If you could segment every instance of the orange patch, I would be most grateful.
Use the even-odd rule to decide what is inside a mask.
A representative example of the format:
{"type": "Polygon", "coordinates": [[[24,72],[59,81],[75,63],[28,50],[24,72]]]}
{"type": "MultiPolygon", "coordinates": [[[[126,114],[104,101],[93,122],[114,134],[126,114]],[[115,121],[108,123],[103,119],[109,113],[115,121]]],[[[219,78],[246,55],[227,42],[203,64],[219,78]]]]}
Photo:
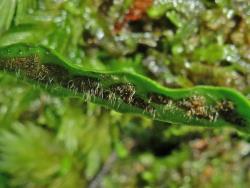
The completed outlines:
{"type": "Polygon", "coordinates": [[[115,32],[119,32],[123,27],[125,24],[131,21],[137,21],[143,18],[144,15],[145,17],[145,14],[148,8],[152,5],[153,1],[154,0],[134,0],[132,7],[130,8],[128,12],[125,16],[123,20],[121,22],[117,22],[114,27],[115,31],[115,32]]]}

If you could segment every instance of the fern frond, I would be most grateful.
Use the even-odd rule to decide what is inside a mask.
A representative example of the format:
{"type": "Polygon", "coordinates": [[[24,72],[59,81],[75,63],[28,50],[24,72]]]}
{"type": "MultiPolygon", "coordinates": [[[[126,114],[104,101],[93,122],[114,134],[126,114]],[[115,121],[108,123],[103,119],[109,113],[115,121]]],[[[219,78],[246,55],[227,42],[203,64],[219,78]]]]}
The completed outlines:
{"type": "Polygon", "coordinates": [[[86,70],[82,67],[77,66],[65,60],[58,54],[54,51],[41,47],[33,47],[21,44],[9,46],[0,49],[0,69],[10,72],[18,73],[25,78],[51,89],[61,95],[72,96],[77,96],[93,102],[116,110],[120,112],[126,112],[143,115],[154,119],[175,124],[200,125],[214,127],[219,127],[229,125],[245,131],[249,131],[250,119],[250,103],[244,96],[237,92],[228,88],[205,86],[196,87],[188,89],[174,89],[164,88],[151,80],[135,73],[123,72],[104,72],[100,71],[86,70]]]}
{"type": "Polygon", "coordinates": [[[27,125],[15,124],[11,131],[6,130],[1,132],[0,141],[0,150],[1,154],[0,167],[1,171],[13,175],[15,175],[14,184],[19,185],[24,185],[30,182],[26,182],[29,178],[31,182],[40,182],[46,184],[46,180],[49,180],[50,176],[56,175],[56,173],[59,173],[62,167],[62,162],[64,159],[64,154],[63,152],[50,134],[37,126],[31,125],[27,125]]]}

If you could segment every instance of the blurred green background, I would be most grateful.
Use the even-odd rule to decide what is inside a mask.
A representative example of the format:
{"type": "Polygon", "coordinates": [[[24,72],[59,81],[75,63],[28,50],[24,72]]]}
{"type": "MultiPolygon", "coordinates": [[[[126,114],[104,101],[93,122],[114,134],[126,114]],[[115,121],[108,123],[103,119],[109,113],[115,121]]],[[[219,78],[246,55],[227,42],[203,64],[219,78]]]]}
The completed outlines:
{"type": "MultiPolygon", "coordinates": [[[[99,188],[135,187],[156,188],[197,188],[201,187],[208,188],[242,188],[250,186],[250,137],[230,128],[214,129],[173,125],[154,121],[130,114],[121,114],[75,98],[58,97],[3,72],[0,75],[0,187],[41,188],[76,188],[80,187],[99,188]]],[[[241,92],[246,96],[250,97],[250,2],[246,0],[157,0],[151,1],[127,0],[0,0],[0,46],[21,42],[33,45],[38,44],[54,49],[72,62],[94,70],[123,70],[140,73],[167,87],[175,88],[202,85],[224,86],[233,88],[241,92]],[[147,3],[147,9],[142,7],[147,3]]]]}

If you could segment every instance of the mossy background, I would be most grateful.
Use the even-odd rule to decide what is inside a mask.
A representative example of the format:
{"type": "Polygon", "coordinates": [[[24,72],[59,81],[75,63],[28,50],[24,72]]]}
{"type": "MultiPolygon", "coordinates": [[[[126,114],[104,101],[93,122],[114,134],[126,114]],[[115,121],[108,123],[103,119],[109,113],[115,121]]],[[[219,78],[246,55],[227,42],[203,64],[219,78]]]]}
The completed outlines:
{"type": "MultiPolygon", "coordinates": [[[[0,78],[0,187],[56,188],[95,187],[179,187],[226,187],[250,187],[250,145],[249,136],[232,129],[214,129],[172,125],[154,121],[130,114],[121,114],[78,99],[57,97],[12,76],[2,72],[0,78]]],[[[69,1],[35,0],[0,0],[0,46],[21,42],[32,44],[41,44],[54,49],[72,62],[94,70],[124,70],[140,73],[167,87],[189,87],[197,85],[205,85],[224,86],[234,88],[243,93],[248,98],[250,94],[250,4],[248,0],[191,0],[185,1],[177,0],[161,1],[155,0],[144,16],[136,21],[127,22],[117,34],[115,24],[126,16],[126,12],[133,6],[134,0],[73,0],[69,1]]]]}

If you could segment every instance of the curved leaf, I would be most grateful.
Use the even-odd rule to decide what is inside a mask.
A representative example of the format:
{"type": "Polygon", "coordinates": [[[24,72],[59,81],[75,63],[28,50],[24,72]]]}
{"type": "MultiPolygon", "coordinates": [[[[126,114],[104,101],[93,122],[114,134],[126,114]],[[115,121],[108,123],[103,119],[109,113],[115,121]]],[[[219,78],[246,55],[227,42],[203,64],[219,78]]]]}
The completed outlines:
{"type": "Polygon", "coordinates": [[[16,0],[3,0],[1,1],[0,2],[0,8],[1,12],[0,21],[0,35],[4,32],[9,29],[10,26],[12,21],[13,21],[13,19],[15,12],[16,4],[16,0]]]}
{"type": "Polygon", "coordinates": [[[202,126],[215,127],[230,125],[244,131],[250,130],[250,102],[241,94],[231,89],[227,88],[207,86],[202,86],[186,89],[173,89],[165,88],[151,80],[138,74],[126,72],[104,72],[89,70],[69,62],[54,51],[40,46],[30,46],[23,44],[17,44],[0,48],[0,69],[9,72],[15,73],[21,77],[29,80],[34,84],[44,87],[57,94],[65,96],[75,96],[83,98],[92,102],[115,110],[121,112],[139,114],[158,120],[175,124],[181,124],[202,126]]]}

